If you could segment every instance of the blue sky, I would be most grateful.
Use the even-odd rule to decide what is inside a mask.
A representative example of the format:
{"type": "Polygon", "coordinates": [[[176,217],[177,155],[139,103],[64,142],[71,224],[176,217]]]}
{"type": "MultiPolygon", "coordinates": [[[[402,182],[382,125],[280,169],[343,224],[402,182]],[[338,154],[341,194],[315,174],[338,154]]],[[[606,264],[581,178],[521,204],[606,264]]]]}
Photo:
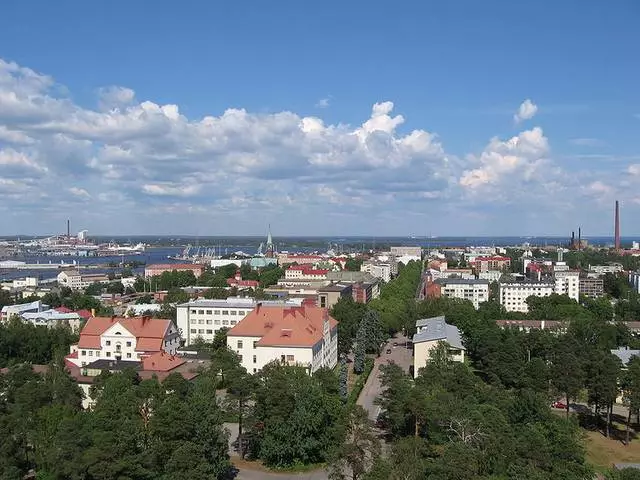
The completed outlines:
{"type": "Polygon", "coordinates": [[[640,64],[638,60],[640,4],[630,0],[609,4],[569,0],[561,2],[462,1],[418,2],[225,2],[129,2],[9,1],[0,6],[0,202],[3,219],[0,235],[62,231],[67,216],[80,228],[103,234],[262,234],[269,222],[280,235],[407,235],[504,235],[567,234],[581,224],[586,235],[610,234],[614,199],[621,199],[623,234],[640,233],[640,142],[640,64]]]}

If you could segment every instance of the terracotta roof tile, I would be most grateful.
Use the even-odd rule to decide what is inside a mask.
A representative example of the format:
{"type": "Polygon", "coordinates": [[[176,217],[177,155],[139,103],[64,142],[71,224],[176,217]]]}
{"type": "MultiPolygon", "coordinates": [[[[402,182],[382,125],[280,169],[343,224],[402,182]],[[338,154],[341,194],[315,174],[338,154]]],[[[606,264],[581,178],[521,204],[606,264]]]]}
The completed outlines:
{"type": "Polygon", "coordinates": [[[169,371],[174,369],[185,363],[185,360],[177,356],[169,354],[163,351],[161,351],[142,359],[143,370],[156,371],[169,371]]]}
{"type": "Polygon", "coordinates": [[[263,346],[276,346],[309,347],[314,345],[323,338],[323,322],[326,315],[332,329],[336,327],[338,322],[329,315],[326,308],[306,306],[299,307],[257,307],[227,333],[228,336],[238,336],[261,337],[256,345],[263,346]]]}

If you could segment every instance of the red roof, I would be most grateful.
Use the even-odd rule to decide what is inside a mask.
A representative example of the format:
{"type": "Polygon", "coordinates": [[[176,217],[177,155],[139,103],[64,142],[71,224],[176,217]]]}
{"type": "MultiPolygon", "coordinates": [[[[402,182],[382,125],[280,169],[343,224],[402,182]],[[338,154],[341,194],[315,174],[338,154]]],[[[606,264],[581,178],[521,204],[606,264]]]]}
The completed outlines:
{"type": "Polygon", "coordinates": [[[60,307],[55,308],[56,311],[60,313],[71,313],[74,311],[64,306],[60,306],[60,307]]]}
{"type": "Polygon", "coordinates": [[[153,270],[181,270],[179,269],[187,270],[185,269],[194,270],[203,270],[205,265],[197,264],[153,264],[155,265],[150,265],[146,267],[146,269],[153,270]]]}
{"type": "Polygon", "coordinates": [[[147,317],[135,317],[131,318],[113,317],[90,317],[81,332],[78,348],[101,349],[100,336],[115,324],[119,324],[136,337],[136,351],[160,351],[162,346],[162,341],[172,321],[164,319],[151,319],[147,317]]]}
{"type": "Polygon", "coordinates": [[[142,359],[143,370],[156,371],[162,371],[164,372],[169,371],[185,363],[185,360],[179,357],[167,353],[163,351],[160,351],[142,359]]]}
{"type": "Polygon", "coordinates": [[[288,270],[301,271],[305,274],[310,275],[326,275],[326,273],[330,270],[324,269],[313,269],[311,268],[307,265],[300,265],[296,266],[292,266],[288,268],[288,270]]]}
{"type": "Polygon", "coordinates": [[[250,287],[257,287],[259,286],[259,282],[255,280],[237,280],[234,278],[228,278],[226,281],[229,286],[250,287]]]}
{"type": "Polygon", "coordinates": [[[488,257],[480,257],[476,258],[475,262],[482,261],[511,261],[511,257],[497,256],[492,256],[488,257]]]}
{"type": "Polygon", "coordinates": [[[75,312],[76,313],[82,318],[86,320],[87,319],[88,319],[92,316],[92,312],[86,309],[82,309],[75,312]]]}
{"type": "Polygon", "coordinates": [[[325,317],[329,321],[331,329],[336,328],[338,322],[329,315],[326,308],[305,306],[299,307],[257,307],[227,333],[228,336],[238,336],[261,337],[256,345],[263,346],[311,347],[323,339],[323,325],[325,317]]]}

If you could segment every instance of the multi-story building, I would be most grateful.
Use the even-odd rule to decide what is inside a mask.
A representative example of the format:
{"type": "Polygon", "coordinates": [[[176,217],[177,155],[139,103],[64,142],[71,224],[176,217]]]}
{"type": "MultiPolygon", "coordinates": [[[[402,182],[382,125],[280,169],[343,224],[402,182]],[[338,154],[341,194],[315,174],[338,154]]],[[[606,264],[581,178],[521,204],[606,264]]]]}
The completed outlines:
{"type": "Polygon", "coordinates": [[[233,287],[240,289],[250,289],[254,290],[259,287],[259,282],[256,280],[242,280],[241,270],[237,270],[234,277],[226,280],[228,286],[233,287]]]}
{"type": "Polygon", "coordinates": [[[57,276],[57,281],[60,286],[71,288],[73,290],[80,290],[85,288],[94,283],[108,282],[109,280],[108,276],[103,274],[82,274],[77,270],[66,270],[61,272],[57,276]]]}
{"type": "Polygon", "coordinates": [[[27,277],[19,279],[14,279],[12,282],[12,286],[14,289],[27,288],[37,288],[39,284],[39,279],[36,277],[27,277]]]}
{"type": "Polygon", "coordinates": [[[597,298],[604,295],[604,282],[602,277],[594,277],[582,276],[579,280],[579,294],[582,295],[593,298],[597,298]]]}
{"type": "Polygon", "coordinates": [[[492,256],[490,257],[480,257],[476,258],[472,264],[476,272],[477,273],[486,271],[491,270],[506,270],[510,269],[511,265],[511,258],[502,256],[492,256]]]}
{"type": "MultiPolygon", "coordinates": [[[[177,306],[177,326],[185,345],[190,345],[198,338],[208,342],[214,339],[216,331],[222,328],[231,328],[236,325],[257,306],[258,302],[254,298],[230,297],[226,299],[216,299],[212,300],[198,299],[177,306]]],[[[300,306],[303,300],[288,300],[286,301],[265,301],[259,302],[267,308],[274,306],[278,307],[285,306],[300,306]]]]}
{"type": "Polygon", "coordinates": [[[322,287],[317,290],[317,304],[319,307],[331,309],[338,302],[340,298],[352,297],[353,284],[332,283],[332,284],[322,287]]]}
{"type": "Polygon", "coordinates": [[[26,323],[30,323],[36,326],[45,326],[49,328],[64,326],[69,327],[73,332],[79,332],[82,319],[80,315],[75,312],[63,313],[54,309],[50,309],[39,312],[23,312],[19,317],[26,323]]]}
{"type": "Polygon", "coordinates": [[[180,271],[189,271],[193,272],[196,278],[200,277],[204,271],[205,266],[200,264],[153,264],[155,265],[150,265],[145,268],[145,278],[147,278],[160,275],[165,272],[180,271]]]}
{"type": "Polygon", "coordinates": [[[366,272],[370,274],[374,277],[379,278],[385,282],[390,282],[392,273],[392,268],[390,263],[386,263],[374,261],[365,261],[361,266],[360,271],[366,272]]]}
{"type": "Polygon", "coordinates": [[[623,265],[619,263],[611,263],[606,265],[589,265],[588,271],[593,273],[597,275],[604,275],[608,273],[615,274],[623,272],[623,265]]]}
{"type": "Polygon", "coordinates": [[[483,272],[478,272],[478,278],[480,279],[487,280],[491,282],[495,281],[499,281],[501,277],[504,273],[498,270],[488,270],[483,272]]]}
{"type": "Polygon", "coordinates": [[[507,311],[528,312],[528,305],[526,301],[529,296],[550,296],[555,290],[555,282],[509,282],[509,283],[499,283],[499,293],[500,303],[507,311]]]}
{"type": "Polygon", "coordinates": [[[638,271],[629,273],[629,283],[635,292],[640,293],[640,270],[638,271]]]}
{"type": "Polygon", "coordinates": [[[397,257],[407,256],[421,258],[422,252],[422,247],[418,246],[390,246],[390,253],[397,257]]]}
{"type": "Polygon", "coordinates": [[[561,270],[561,271],[554,271],[555,285],[554,293],[561,295],[566,295],[577,301],[579,300],[579,283],[580,285],[579,271],[561,270]]]}
{"type": "Polygon", "coordinates": [[[292,365],[300,365],[306,367],[311,375],[321,367],[335,368],[338,358],[338,344],[337,321],[330,316],[326,308],[306,306],[298,307],[264,307],[259,305],[227,333],[227,346],[239,355],[241,365],[250,373],[257,372],[270,362],[277,361],[292,365]]]}
{"type": "Polygon", "coordinates": [[[380,293],[380,284],[376,281],[371,282],[357,282],[352,285],[352,293],[354,301],[358,303],[367,303],[373,299],[378,298],[380,293]]]}
{"type": "Polygon", "coordinates": [[[314,269],[307,265],[297,265],[288,267],[285,271],[285,281],[323,281],[327,279],[327,274],[329,270],[325,269],[314,269]]]}
{"type": "Polygon", "coordinates": [[[512,328],[528,332],[532,330],[552,330],[561,333],[565,331],[568,325],[568,322],[549,320],[496,320],[496,324],[502,328],[512,328]]]}
{"type": "Polygon", "coordinates": [[[48,305],[43,304],[41,300],[36,301],[24,304],[10,305],[3,306],[1,310],[0,317],[1,321],[7,321],[13,316],[20,316],[26,313],[40,313],[49,308],[48,305]]]}
{"type": "Polygon", "coordinates": [[[81,367],[97,360],[103,360],[118,361],[122,360],[139,361],[144,358],[159,352],[174,354],[181,344],[178,330],[171,320],[142,317],[127,318],[115,317],[91,317],[83,327],[78,344],[70,346],[71,353],[65,358],[70,362],[81,367]]]}
{"type": "Polygon", "coordinates": [[[465,349],[461,337],[460,332],[457,327],[446,323],[444,316],[423,319],[416,320],[416,333],[413,337],[414,361],[414,378],[418,376],[420,368],[425,366],[430,358],[432,349],[436,347],[439,342],[445,342],[449,347],[448,351],[453,361],[463,362],[465,349]]]}
{"type": "Polygon", "coordinates": [[[451,278],[439,278],[434,283],[440,287],[440,294],[437,296],[445,296],[451,298],[457,298],[470,301],[477,310],[480,304],[489,300],[489,281],[477,279],[470,280],[451,278]]]}
{"type": "Polygon", "coordinates": [[[313,254],[298,254],[292,253],[282,252],[277,254],[277,262],[279,266],[290,264],[305,265],[314,265],[321,262],[325,260],[325,257],[319,255],[313,254]]]}

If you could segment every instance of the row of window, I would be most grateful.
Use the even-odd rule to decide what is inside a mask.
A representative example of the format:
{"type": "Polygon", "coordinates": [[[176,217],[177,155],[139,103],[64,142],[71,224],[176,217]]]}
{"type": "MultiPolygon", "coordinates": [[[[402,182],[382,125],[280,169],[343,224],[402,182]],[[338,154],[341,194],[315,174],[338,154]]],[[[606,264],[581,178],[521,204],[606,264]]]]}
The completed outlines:
{"type": "Polygon", "coordinates": [[[246,312],[242,310],[237,310],[239,311],[233,310],[203,310],[191,309],[189,313],[194,314],[204,315],[202,314],[210,315],[214,314],[215,315],[239,315],[244,316],[246,312]]]}
{"type": "MultiPolygon", "coordinates": [[[[105,341],[106,346],[111,346],[111,342],[110,340],[106,340],[106,343],[105,341]]],[[[127,341],[126,344],[127,347],[131,347],[132,343],[131,341],[127,341]]]]}
{"type": "MultiPolygon", "coordinates": [[[[233,320],[223,319],[222,321],[222,325],[235,325],[237,324],[237,320],[233,320]]],[[[197,320],[192,318],[191,320],[191,324],[201,324],[201,325],[205,324],[205,320],[201,319],[197,320]]],[[[217,319],[213,322],[213,324],[217,325],[221,325],[221,320],[217,319]]],[[[207,319],[206,322],[207,326],[212,324],[212,319],[207,319]]]]}
{"type": "MultiPolygon", "coordinates": [[[[88,356],[93,357],[93,351],[91,350],[88,351],[88,355],[86,350],[81,350],[80,355],[81,356],[88,356]]],[[[111,352],[106,350],[105,355],[105,356],[110,358],[111,356],[111,352]]],[[[132,354],[130,353],[126,353],[126,358],[132,358],[132,354]]],[[[96,352],[96,357],[99,357],[99,352],[96,352]]],[[[118,351],[116,351],[116,353],[121,353],[118,351]]]]}
{"type": "MultiPolygon", "coordinates": [[[[237,349],[242,349],[243,347],[243,340],[238,340],[237,343],[237,349]]],[[[253,341],[252,348],[253,346],[253,349],[257,348],[257,342],[259,341],[253,341]]]]}

